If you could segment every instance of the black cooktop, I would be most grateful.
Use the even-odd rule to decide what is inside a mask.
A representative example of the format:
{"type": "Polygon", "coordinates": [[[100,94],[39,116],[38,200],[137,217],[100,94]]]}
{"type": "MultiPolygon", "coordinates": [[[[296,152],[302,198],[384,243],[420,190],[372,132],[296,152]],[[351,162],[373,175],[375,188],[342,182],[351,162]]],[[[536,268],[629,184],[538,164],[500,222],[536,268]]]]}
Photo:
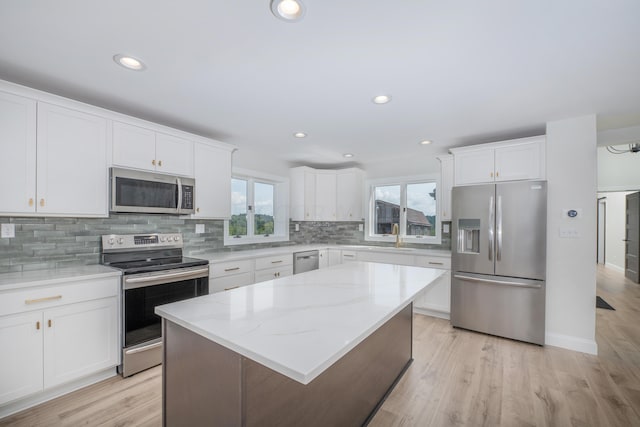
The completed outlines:
{"type": "Polygon", "coordinates": [[[125,275],[167,270],[178,268],[182,268],[207,265],[208,261],[200,259],[179,256],[177,257],[158,258],[154,259],[152,258],[141,260],[126,261],[106,263],[104,264],[121,270],[122,270],[125,275]]]}

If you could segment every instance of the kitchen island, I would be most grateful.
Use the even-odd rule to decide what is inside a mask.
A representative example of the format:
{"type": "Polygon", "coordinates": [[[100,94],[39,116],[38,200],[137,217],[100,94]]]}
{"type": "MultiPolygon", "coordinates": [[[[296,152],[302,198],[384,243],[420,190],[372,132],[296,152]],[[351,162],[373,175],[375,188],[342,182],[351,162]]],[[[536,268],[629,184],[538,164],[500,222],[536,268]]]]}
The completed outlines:
{"type": "Polygon", "coordinates": [[[436,269],[362,262],[353,262],[157,307],[155,312],[163,318],[164,361],[163,366],[163,419],[165,425],[361,425],[367,422],[412,360],[412,301],[445,271],[436,269]]]}

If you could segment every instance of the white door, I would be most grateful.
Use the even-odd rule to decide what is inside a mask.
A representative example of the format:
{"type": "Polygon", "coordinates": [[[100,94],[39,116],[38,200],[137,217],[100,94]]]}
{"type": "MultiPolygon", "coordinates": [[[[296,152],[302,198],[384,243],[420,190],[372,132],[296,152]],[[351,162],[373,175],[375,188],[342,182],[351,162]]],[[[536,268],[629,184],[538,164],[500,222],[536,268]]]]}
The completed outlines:
{"type": "Polygon", "coordinates": [[[8,316],[0,317],[0,342],[2,346],[0,353],[0,405],[43,389],[43,336],[42,312],[38,311],[8,316]]]}
{"type": "Polygon", "coordinates": [[[36,181],[36,102],[30,99],[0,92],[0,195],[0,213],[35,213],[36,181]]]}
{"type": "Polygon", "coordinates": [[[362,195],[363,185],[362,174],[358,171],[351,171],[347,172],[337,172],[336,195],[336,207],[337,215],[336,219],[339,221],[360,221],[363,217],[362,211],[363,199],[362,195]]]}
{"type": "Polygon", "coordinates": [[[195,144],[194,173],[196,182],[195,191],[195,203],[196,211],[194,216],[200,218],[230,218],[231,214],[231,154],[229,151],[220,149],[203,144],[195,144]]]}
{"type": "Polygon", "coordinates": [[[156,169],[155,162],[155,132],[151,130],[128,124],[113,121],[113,146],[112,150],[113,156],[113,165],[153,171],[156,169]]]}
{"type": "Polygon", "coordinates": [[[336,173],[332,171],[328,173],[318,172],[316,174],[316,220],[321,221],[336,221],[336,173]]]}
{"type": "Polygon", "coordinates": [[[460,152],[455,154],[455,185],[462,185],[491,182],[494,181],[494,149],[480,149],[470,151],[460,152]]]}
{"type": "Polygon", "coordinates": [[[44,103],[38,103],[37,146],[37,212],[44,213],[89,216],[108,216],[108,173],[106,149],[107,123],[105,119],[97,116],[44,103]]]}
{"type": "Polygon", "coordinates": [[[44,387],[49,387],[64,383],[101,370],[117,364],[118,357],[117,310],[117,297],[110,297],[81,303],[73,304],[45,311],[43,316],[45,333],[44,338],[45,355],[44,360],[44,387]]]}
{"type": "Polygon", "coordinates": [[[190,141],[165,134],[156,133],[156,161],[157,171],[164,173],[188,176],[193,176],[194,148],[194,143],[190,141]]]}
{"type": "Polygon", "coordinates": [[[506,181],[536,179],[541,178],[540,169],[541,161],[541,151],[539,142],[531,142],[510,146],[495,148],[495,181],[506,181]]]}

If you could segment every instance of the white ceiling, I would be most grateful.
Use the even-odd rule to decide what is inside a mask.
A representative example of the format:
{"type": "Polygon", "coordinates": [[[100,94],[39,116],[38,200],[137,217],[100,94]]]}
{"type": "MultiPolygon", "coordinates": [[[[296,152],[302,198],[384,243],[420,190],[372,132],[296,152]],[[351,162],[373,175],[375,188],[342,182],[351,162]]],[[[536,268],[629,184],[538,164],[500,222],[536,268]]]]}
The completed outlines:
{"type": "Polygon", "coordinates": [[[304,0],[308,12],[301,22],[293,24],[276,19],[270,12],[269,0],[216,1],[212,0],[121,0],[97,1],[5,0],[0,3],[0,78],[10,80],[227,142],[295,164],[325,165],[344,164],[343,152],[355,153],[352,161],[363,166],[395,160],[428,158],[448,147],[544,133],[545,122],[596,113],[601,129],[640,125],[640,1],[634,0],[482,0],[435,1],[429,0],[304,0]],[[120,52],[141,58],[149,68],[143,72],[128,71],[116,65],[111,58],[120,52]],[[372,96],[391,93],[392,103],[374,106],[372,96]],[[310,136],[300,141],[291,135],[301,130],[310,136]],[[417,145],[423,138],[435,141],[430,147],[417,145]]]}

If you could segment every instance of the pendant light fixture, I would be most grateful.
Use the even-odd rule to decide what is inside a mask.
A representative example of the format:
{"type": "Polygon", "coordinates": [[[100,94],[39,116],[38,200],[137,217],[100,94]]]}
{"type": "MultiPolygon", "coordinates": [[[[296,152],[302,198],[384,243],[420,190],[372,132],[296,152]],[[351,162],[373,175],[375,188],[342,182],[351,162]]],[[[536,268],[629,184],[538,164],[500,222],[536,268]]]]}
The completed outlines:
{"type": "Polygon", "coordinates": [[[295,22],[301,19],[304,15],[306,10],[301,0],[271,0],[271,9],[273,14],[278,18],[287,22],[295,22]]]}

